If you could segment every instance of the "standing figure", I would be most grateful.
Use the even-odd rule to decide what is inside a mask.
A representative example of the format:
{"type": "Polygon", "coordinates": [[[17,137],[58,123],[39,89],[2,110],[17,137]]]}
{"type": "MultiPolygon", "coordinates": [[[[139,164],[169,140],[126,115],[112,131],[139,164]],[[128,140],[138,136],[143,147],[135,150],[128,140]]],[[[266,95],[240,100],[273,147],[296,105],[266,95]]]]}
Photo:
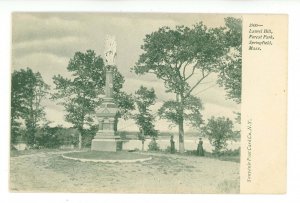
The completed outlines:
{"type": "Polygon", "coordinates": [[[174,154],[175,152],[175,142],[173,138],[173,136],[172,134],[170,140],[171,150],[171,154],[174,154]]]}
{"type": "Polygon", "coordinates": [[[199,141],[197,149],[197,155],[200,156],[204,156],[203,142],[201,137],[200,139],[199,137],[199,141]]]}

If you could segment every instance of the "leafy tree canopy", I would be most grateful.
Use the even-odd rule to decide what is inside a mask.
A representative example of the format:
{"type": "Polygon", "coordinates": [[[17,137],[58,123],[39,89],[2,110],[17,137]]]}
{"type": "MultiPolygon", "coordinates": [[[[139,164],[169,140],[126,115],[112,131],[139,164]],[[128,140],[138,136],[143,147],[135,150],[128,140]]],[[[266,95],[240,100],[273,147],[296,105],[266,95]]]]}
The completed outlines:
{"type": "Polygon", "coordinates": [[[204,79],[212,72],[217,71],[220,64],[220,58],[227,52],[224,42],[224,28],[219,28],[209,29],[202,23],[197,23],[192,29],[184,26],[178,26],[174,29],[167,27],[162,27],[157,31],[145,36],[144,43],[141,47],[144,52],[140,56],[138,61],[133,69],[137,74],[153,73],[160,79],[164,80],[167,91],[180,94],[184,97],[188,97],[191,93],[200,83],[204,79]],[[189,83],[196,74],[200,74],[196,83],[192,84],[189,83]]]}
{"type": "Polygon", "coordinates": [[[212,146],[214,146],[214,151],[212,152],[219,154],[222,150],[226,150],[227,145],[227,141],[234,138],[236,132],[233,131],[233,122],[228,118],[223,117],[219,117],[215,118],[216,117],[211,117],[208,121],[206,125],[202,128],[204,136],[207,136],[212,146]]]}
{"type": "Polygon", "coordinates": [[[30,68],[16,70],[12,73],[11,90],[11,114],[12,136],[12,142],[17,134],[20,124],[18,120],[22,119],[25,121],[26,129],[26,134],[27,142],[32,146],[35,142],[35,133],[40,121],[45,121],[45,115],[44,108],[41,104],[43,98],[44,99],[48,93],[49,87],[43,80],[42,75],[38,72],[34,73],[30,68]]]}
{"type": "Polygon", "coordinates": [[[149,135],[152,137],[157,137],[158,133],[158,132],[155,128],[154,124],[155,118],[153,114],[151,114],[149,107],[154,104],[157,97],[153,88],[149,89],[143,86],[142,86],[135,92],[135,96],[134,99],[137,107],[138,113],[133,116],[137,125],[140,127],[141,134],[141,139],[145,139],[144,138],[145,135],[149,135]]]}
{"type": "Polygon", "coordinates": [[[225,39],[226,45],[229,49],[228,53],[225,55],[223,63],[220,67],[218,84],[224,87],[227,93],[227,98],[231,99],[238,103],[242,102],[241,101],[241,95],[242,73],[242,21],[241,19],[229,17],[225,19],[226,30],[225,33],[225,39]]]}

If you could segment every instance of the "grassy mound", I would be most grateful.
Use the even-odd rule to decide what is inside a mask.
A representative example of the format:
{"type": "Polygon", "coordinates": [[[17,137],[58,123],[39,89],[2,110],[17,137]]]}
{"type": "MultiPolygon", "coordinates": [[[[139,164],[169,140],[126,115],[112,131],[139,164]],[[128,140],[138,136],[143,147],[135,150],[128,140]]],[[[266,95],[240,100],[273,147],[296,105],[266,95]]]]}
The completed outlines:
{"type": "Polygon", "coordinates": [[[149,158],[149,156],[135,153],[121,151],[115,152],[111,152],[93,151],[89,151],[85,152],[77,152],[67,153],[63,155],[69,157],[74,158],[83,159],[102,160],[129,160],[144,159],[149,158]]]}

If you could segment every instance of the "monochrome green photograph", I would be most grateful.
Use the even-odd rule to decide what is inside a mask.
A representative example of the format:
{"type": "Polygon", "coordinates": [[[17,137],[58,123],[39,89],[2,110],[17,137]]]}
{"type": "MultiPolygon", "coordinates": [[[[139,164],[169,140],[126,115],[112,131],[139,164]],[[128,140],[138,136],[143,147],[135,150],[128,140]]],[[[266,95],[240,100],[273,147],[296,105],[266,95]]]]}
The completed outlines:
{"type": "Polygon", "coordinates": [[[235,14],[157,13],[96,13],[14,12],[12,16],[11,116],[10,155],[10,179],[9,188],[11,192],[54,192],[131,193],[194,193],[199,194],[214,193],[240,193],[240,172],[242,81],[242,40],[243,16],[235,14]]]}

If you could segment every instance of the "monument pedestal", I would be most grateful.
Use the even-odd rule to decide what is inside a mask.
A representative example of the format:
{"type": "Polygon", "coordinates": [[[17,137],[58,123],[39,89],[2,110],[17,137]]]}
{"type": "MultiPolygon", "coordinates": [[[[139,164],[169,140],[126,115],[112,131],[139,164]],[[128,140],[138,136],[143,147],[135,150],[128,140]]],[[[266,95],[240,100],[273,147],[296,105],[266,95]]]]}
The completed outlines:
{"type": "Polygon", "coordinates": [[[98,119],[99,125],[99,129],[91,144],[91,150],[94,151],[106,151],[115,152],[121,150],[122,150],[122,142],[119,136],[115,135],[115,129],[116,131],[115,124],[115,117],[118,110],[117,105],[113,103],[111,98],[104,98],[104,101],[97,110],[96,113],[98,119]]]}
{"type": "Polygon", "coordinates": [[[115,152],[119,150],[119,148],[118,150],[120,144],[119,144],[117,140],[113,139],[93,139],[92,141],[92,145],[91,150],[94,151],[106,151],[115,152]]]}
{"type": "Polygon", "coordinates": [[[92,151],[106,151],[115,152],[121,150],[122,150],[122,143],[119,136],[109,135],[111,132],[105,135],[105,132],[101,132],[101,134],[98,132],[100,135],[96,135],[92,141],[91,148],[92,151]]]}

